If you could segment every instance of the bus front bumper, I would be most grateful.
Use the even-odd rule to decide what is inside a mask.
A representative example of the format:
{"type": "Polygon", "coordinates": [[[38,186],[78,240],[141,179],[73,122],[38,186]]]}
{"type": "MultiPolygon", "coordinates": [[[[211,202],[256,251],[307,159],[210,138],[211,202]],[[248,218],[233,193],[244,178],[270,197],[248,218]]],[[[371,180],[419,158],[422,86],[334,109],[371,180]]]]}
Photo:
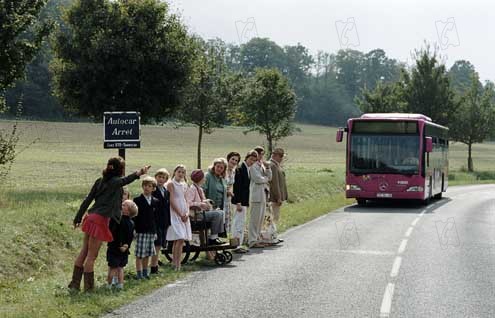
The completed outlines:
{"type": "Polygon", "coordinates": [[[366,191],[346,190],[346,198],[367,199],[415,199],[424,200],[424,192],[405,192],[407,191],[399,192],[370,192],[366,191]]]}

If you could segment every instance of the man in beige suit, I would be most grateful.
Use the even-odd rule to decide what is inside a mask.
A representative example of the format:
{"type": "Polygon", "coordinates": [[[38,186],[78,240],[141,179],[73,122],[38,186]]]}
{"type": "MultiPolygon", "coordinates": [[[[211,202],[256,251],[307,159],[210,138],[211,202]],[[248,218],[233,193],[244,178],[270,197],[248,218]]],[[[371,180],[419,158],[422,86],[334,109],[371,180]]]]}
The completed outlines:
{"type": "Polygon", "coordinates": [[[273,152],[270,160],[270,164],[272,172],[272,178],[270,182],[270,201],[273,219],[273,222],[275,226],[275,230],[274,237],[278,242],[282,242],[283,240],[277,238],[276,225],[278,224],[280,217],[280,210],[283,203],[288,197],[285,173],[281,166],[281,164],[285,155],[283,148],[276,148],[273,152]]]}
{"type": "Polygon", "coordinates": [[[265,214],[267,199],[267,191],[268,185],[272,177],[272,174],[269,163],[264,162],[263,158],[264,152],[263,147],[257,147],[254,149],[258,154],[258,161],[249,168],[250,182],[250,220],[248,234],[248,244],[250,248],[252,247],[256,248],[265,247],[266,245],[261,242],[260,235],[265,214]]]}

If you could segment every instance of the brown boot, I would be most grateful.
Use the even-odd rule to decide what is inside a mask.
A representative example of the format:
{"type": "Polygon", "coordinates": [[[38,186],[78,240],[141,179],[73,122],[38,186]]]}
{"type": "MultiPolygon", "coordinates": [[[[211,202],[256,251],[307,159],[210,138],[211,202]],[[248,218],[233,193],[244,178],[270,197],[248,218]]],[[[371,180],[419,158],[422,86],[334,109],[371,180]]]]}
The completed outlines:
{"type": "Polygon", "coordinates": [[[94,272],[84,272],[84,290],[85,292],[94,290],[94,272]]]}
{"type": "Polygon", "coordinates": [[[80,290],[80,285],[84,270],[83,271],[83,267],[75,266],[74,267],[72,275],[72,279],[69,285],[68,286],[69,289],[76,290],[80,290]]]}

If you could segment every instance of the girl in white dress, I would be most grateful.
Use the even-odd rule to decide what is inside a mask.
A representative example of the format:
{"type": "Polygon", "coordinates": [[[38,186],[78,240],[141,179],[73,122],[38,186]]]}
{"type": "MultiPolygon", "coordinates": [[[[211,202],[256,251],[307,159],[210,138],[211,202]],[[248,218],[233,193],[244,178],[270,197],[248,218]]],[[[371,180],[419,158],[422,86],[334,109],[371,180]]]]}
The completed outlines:
{"type": "Polygon", "coordinates": [[[185,195],[187,189],[187,185],[185,182],[186,169],[184,165],[178,165],[174,170],[172,179],[167,184],[167,189],[170,195],[170,218],[171,224],[168,228],[166,238],[167,241],[173,241],[172,256],[172,264],[176,271],[180,270],[184,241],[192,239],[191,227],[189,219],[189,210],[185,195]]]}

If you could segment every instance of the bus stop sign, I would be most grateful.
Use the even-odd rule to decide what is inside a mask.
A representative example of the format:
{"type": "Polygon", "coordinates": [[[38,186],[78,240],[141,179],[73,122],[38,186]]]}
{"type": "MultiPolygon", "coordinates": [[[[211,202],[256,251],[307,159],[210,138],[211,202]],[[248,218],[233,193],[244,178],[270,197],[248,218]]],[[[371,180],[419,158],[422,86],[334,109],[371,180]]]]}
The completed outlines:
{"type": "Polygon", "coordinates": [[[140,148],[140,114],[137,112],[105,112],[103,117],[104,127],[104,148],[107,149],[115,148],[119,149],[134,148],[140,148]]]}

